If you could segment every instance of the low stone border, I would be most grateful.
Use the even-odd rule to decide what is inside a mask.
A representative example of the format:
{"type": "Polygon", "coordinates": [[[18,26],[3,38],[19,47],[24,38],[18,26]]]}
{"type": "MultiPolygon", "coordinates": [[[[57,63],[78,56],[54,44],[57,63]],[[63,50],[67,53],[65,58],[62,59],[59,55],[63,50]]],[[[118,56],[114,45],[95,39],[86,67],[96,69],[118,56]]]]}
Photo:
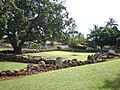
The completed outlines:
{"type": "Polygon", "coordinates": [[[39,56],[32,56],[20,55],[6,54],[0,54],[0,61],[4,62],[8,61],[6,62],[15,62],[28,63],[38,64],[39,61],[45,61],[46,64],[54,64],[55,62],[55,60],[47,60],[39,56]]]}
{"type": "MultiPolygon", "coordinates": [[[[25,53],[35,53],[44,52],[53,51],[57,51],[57,49],[22,49],[22,54],[25,53]]],[[[0,52],[0,53],[7,54],[14,54],[14,51],[12,50],[3,50],[1,51],[0,52]]]]}
{"type": "Polygon", "coordinates": [[[20,76],[24,76],[38,73],[45,72],[49,71],[54,70],[65,68],[73,67],[78,66],[89,64],[101,62],[103,62],[107,60],[95,61],[97,62],[84,61],[70,60],[65,60],[65,62],[64,60],[62,64],[47,64],[43,65],[43,64],[35,66],[32,64],[33,63],[26,65],[28,66],[23,69],[19,70],[7,70],[3,71],[5,70],[1,71],[0,72],[0,77],[9,77],[20,76]]]}
{"type": "Polygon", "coordinates": [[[55,70],[59,69],[72,67],[84,65],[88,64],[92,64],[96,63],[103,62],[107,61],[107,59],[114,58],[116,56],[120,57],[120,55],[116,55],[105,53],[101,54],[88,55],[88,59],[85,61],[78,61],[77,59],[69,60],[64,60],[63,62],[61,57],[56,58],[56,60],[47,60],[43,59],[40,57],[24,56],[21,55],[3,54],[0,55],[0,61],[4,61],[19,62],[29,63],[24,69],[18,70],[0,70],[0,78],[5,77],[9,77],[24,76],[28,75],[35,74],[43,72],[52,71],[50,70],[55,70]],[[34,64],[39,64],[36,66],[32,65],[34,64]]]}

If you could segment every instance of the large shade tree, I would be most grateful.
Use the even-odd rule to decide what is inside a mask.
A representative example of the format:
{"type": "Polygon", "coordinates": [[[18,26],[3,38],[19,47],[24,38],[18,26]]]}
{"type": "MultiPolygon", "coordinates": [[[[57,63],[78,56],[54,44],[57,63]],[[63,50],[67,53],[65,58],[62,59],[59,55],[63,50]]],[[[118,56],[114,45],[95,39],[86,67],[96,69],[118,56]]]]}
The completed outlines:
{"type": "Polygon", "coordinates": [[[15,55],[16,54],[20,54],[21,52],[22,47],[24,43],[23,42],[36,40],[40,42],[45,42],[47,39],[52,40],[61,38],[61,36],[63,36],[65,32],[64,31],[66,28],[72,24],[72,19],[68,17],[68,13],[65,6],[64,7],[63,1],[59,0],[0,0],[0,37],[3,38],[4,38],[10,42],[14,50],[15,55]]]}

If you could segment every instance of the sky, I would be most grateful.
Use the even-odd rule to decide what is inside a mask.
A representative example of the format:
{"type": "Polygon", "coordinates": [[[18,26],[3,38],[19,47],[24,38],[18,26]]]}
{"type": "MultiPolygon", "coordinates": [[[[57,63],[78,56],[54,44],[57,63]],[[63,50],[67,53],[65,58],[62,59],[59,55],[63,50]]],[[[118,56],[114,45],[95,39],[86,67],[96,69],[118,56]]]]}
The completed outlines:
{"type": "Polygon", "coordinates": [[[90,30],[88,29],[92,29],[94,24],[100,26],[105,26],[105,22],[106,22],[110,19],[108,18],[112,18],[116,20],[119,26],[120,24],[120,0],[66,0],[66,2],[65,6],[67,7],[67,11],[69,12],[69,16],[73,18],[75,20],[78,27],[78,31],[83,33],[86,37],[86,34],[90,33],[90,30]]]}

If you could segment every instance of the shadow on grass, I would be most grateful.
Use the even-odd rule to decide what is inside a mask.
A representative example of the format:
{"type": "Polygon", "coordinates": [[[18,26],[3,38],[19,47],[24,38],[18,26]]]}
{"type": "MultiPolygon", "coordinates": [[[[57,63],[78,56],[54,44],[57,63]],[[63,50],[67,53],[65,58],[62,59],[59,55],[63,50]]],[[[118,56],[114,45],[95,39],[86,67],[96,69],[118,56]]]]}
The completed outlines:
{"type": "Polygon", "coordinates": [[[100,89],[105,89],[116,90],[120,90],[120,74],[118,74],[118,77],[114,80],[107,80],[103,83],[105,83],[104,86],[100,87],[100,89]]]}

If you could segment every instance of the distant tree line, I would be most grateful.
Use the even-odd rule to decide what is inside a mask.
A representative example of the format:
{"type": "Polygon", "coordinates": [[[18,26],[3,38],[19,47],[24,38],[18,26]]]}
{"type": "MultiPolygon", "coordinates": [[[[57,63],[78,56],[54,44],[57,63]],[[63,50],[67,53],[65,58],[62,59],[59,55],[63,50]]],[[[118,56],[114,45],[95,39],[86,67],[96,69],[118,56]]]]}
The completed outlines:
{"type": "Polygon", "coordinates": [[[112,46],[120,46],[120,30],[118,29],[118,25],[116,21],[112,18],[109,18],[109,21],[107,21],[105,26],[102,26],[94,25],[94,28],[92,29],[90,29],[90,35],[89,33],[87,38],[89,41],[89,46],[93,46],[94,47],[98,45],[102,47],[105,45],[112,46]]]}

